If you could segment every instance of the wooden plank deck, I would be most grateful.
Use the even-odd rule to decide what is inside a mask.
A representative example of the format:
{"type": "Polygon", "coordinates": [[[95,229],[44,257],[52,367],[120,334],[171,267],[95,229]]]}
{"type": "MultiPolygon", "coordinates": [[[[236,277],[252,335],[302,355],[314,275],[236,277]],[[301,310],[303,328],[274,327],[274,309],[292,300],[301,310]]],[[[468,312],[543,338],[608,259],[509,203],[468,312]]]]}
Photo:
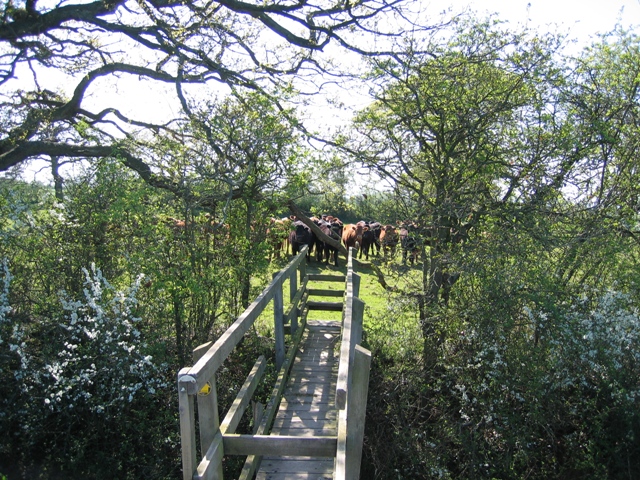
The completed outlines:
{"type": "MultiPolygon", "coordinates": [[[[309,436],[337,436],[337,409],[335,403],[336,386],[340,349],[341,323],[337,321],[310,320],[290,373],[290,377],[271,432],[272,435],[309,436]]],[[[256,475],[257,480],[333,479],[334,457],[279,457],[265,456],[256,475]]]]}

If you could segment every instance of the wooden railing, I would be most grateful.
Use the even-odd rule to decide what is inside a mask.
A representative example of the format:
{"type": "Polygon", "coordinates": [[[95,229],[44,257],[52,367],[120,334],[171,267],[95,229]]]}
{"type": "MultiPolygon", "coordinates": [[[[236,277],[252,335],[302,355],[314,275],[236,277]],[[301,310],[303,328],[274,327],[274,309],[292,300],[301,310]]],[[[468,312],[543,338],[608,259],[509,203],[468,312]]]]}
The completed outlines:
{"type": "Polygon", "coordinates": [[[359,474],[371,353],[357,345],[361,341],[364,304],[358,299],[359,277],[353,271],[351,253],[348,262],[345,306],[343,318],[343,331],[336,398],[339,412],[337,437],[297,437],[268,435],[281,400],[291,366],[306,325],[307,284],[310,277],[306,275],[306,246],[285,268],[278,273],[258,297],[215,343],[210,342],[194,350],[194,366],[180,370],[178,377],[178,387],[182,451],[183,479],[223,479],[222,461],[223,455],[244,455],[248,457],[239,478],[248,480],[253,477],[263,455],[279,455],[321,457],[335,457],[334,479],[357,479],[359,474]],[[218,369],[273,299],[276,365],[279,374],[264,412],[254,412],[254,435],[235,434],[235,431],[265,371],[266,361],[263,355],[258,359],[223,421],[219,423],[215,375],[218,369]],[[287,278],[290,282],[290,304],[284,312],[283,285],[287,278]],[[285,356],[285,326],[290,324],[291,342],[285,356]],[[200,445],[200,461],[197,455],[196,432],[196,398],[200,445]],[[298,289],[298,271],[302,280],[298,289]]]}
{"type": "Polygon", "coordinates": [[[334,480],[350,480],[359,478],[363,440],[371,355],[370,351],[360,346],[362,340],[363,326],[364,303],[359,299],[360,277],[353,270],[354,249],[350,247],[347,271],[345,306],[343,319],[341,348],[336,393],[336,405],[339,411],[338,418],[338,428],[337,449],[334,473],[334,480]]]}

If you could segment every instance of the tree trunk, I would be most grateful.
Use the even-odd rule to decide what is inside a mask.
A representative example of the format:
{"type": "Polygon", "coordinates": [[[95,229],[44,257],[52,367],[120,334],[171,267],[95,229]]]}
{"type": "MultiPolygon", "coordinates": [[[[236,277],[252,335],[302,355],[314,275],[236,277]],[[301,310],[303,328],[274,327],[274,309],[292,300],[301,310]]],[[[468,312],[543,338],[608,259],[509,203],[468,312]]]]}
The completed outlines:
{"type": "Polygon", "coordinates": [[[251,233],[252,232],[251,227],[253,219],[253,213],[254,207],[250,200],[245,200],[246,208],[245,237],[247,242],[246,245],[246,249],[244,253],[244,266],[241,281],[241,302],[244,309],[249,308],[250,300],[251,275],[248,266],[250,260],[252,244],[251,233]]]}
{"type": "Polygon", "coordinates": [[[343,246],[341,242],[330,237],[324,234],[320,228],[309,218],[290,200],[287,204],[288,207],[295,216],[312,230],[316,236],[326,243],[330,245],[335,248],[337,248],[339,252],[348,257],[348,253],[347,248],[343,246]]]}
{"type": "MultiPolygon", "coordinates": [[[[443,251],[450,243],[450,228],[439,226],[433,230],[429,251],[428,261],[423,262],[422,281],[422,293],[419,306],[420,316],[420,323],[423,336],[423,358],[425,373],[431,372],[437,362],[439,346],[443,343],[443,337],[439,335],[437,325],[441,317],[439,311],[439,297],[444,290],[443,288],[446,275],[444,271],[443,258],[445,258],[443,251]]],[[[432,224],[436,226],[441,224],[440,216],[434,216],[431,220],[432,224]]],[[[423,251],[423,258],[426,258],[426,251],[423,251]]]]}
{"type": "Polygon", "coordinates": [[[184,324],[182,316],[183,305],[182,301],[177,294],[173,293],[173,303],[174,323],[176,343],[178,365],[182,366],[186,365],[187,358],[185,354],[184,335],[184,324]]]}
{"type": "Polygon", "coordinates": [[[51,166],[52,176],[54,180],[54,184],[55,196],[57,200],[61,202],[64,201],[63,186],[64,181],[63,177],[59,173],[59,168],[60,166],[59,161],[59,157],[55,156],[51,156],[51,166]]]}

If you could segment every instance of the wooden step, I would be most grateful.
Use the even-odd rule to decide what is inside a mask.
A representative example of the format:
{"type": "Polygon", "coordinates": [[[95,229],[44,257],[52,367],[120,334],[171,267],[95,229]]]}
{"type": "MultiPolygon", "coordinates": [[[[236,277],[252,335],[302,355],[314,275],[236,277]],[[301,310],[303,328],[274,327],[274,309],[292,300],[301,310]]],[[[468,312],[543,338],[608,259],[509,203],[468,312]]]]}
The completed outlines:
{"type": "Polygon", "coordinates": [[[308,274],[309,281],[317,281],[338,282],[346,282],[346,277],[343,275],[318,274],[317,274],[308,274]]]}
{"type": "Polygon", "coordinates": [[[335,302],[313,301],[307,301],[307,307],[311,310],[337,311],[342,311],[344,303],[342,302],[335,302]]]}
{"type": "Polygon", "coordinates": [[[308,292],[310,296],[316,296],[339,297],[343,297],[344,295],[344,290],[323,289],[319,289],[309,288],[308,292]]]}

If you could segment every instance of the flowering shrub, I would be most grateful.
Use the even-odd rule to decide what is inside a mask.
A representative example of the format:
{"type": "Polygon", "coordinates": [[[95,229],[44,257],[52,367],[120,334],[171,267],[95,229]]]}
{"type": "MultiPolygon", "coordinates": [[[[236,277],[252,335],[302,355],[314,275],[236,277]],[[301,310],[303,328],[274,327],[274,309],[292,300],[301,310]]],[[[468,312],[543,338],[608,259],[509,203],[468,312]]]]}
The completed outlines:
{"type": "Polygon", "coordinates": [[[629,295],[613,291],[608,291],[595,299],[596,305],[590,309],[591,303],[587,294],[576,301],[560,324],[548,330],[546,334],[549,347],[549,364],[554,367],[549,374],[548,382],[556,389],[575,387],[579,388],[585,393],[589,392],[596,393],[605,387],[610,393],[611,400],[615,402],[636,402],[640,397],[640,316],[629,295]]]}
{"type": "Polygon", "coordinates": [[[474,325],[470,322],[444,346],[440,364],[446,373],[433,388],[443,395],[439,401],[455,412],[454,417],[462,428],[451,437],[460,446],[455,460],[478,476],[526,475],[531,478],[560,477],[617,478],[624,473],[640,474],[636,458],[640,451],[638,436],[640,403],[640,317],[630,295],[608,291],[584,296],[556,309],[553,313],[525,308],[523,318],[530,323],[515,322],[511,325],[496,323],[493,327],[474,325]]]}
{"type": "MultiPolygon", "coordinates": [[[[11,308],[9,304],[9,293],[12,276],[9,270],[8,261],[7,259],[3,259],[1,266],[2,270],[2,288],[0,292],[0,328],[4,326],[10,322],[7,316],[11,311],[11,308]]],[[[2,334],[2,330],[0,329],[0,344],[3,344],[2,334]]]]}
{"type": "Polygon", "coordinates": [[[145,344],[140,342],[140,332],[134,325],[141,320],[133,315],[132,311],[136,304],[136,294],[140,286],[143,275],[138,277],[128,292],[116,291],[93,265],[91,271],[84,270],[85,278],[84,300],[75,301],[69,299],[65,292],[61,293],[61,303],[66,313],[65,322],[60,324],[65,339],[55,361],[46,363],[43,376],[51,381],[43,402],[53,411],[77,408],[81,403],[88,411],[100,414],[111,408],[120,409],[133,401],[135,395],[143,392],[154,394],[157,389],[166,387],[165,383],[160,379],[158,369],[152,362],[151,356],[143,354],[145,344]]]}
{"type": "MultiPolygon", "coordinates": [[[[132,311],[136,304],[136,294],[143,276],[139,276],[127,292],[116,291],[93,265],[91,272],[84,270],[85,278],[84,300],[76,301],[69,299],[65,292],[61,292],[61,302],[66,315],[59,327],[57,338],[58,351],[55,360],[45,362],[42,369],[36,370],[30,367],[35,363],[23,339],[24,333],[23,326],[17,323],[13,326],[8,340],[9,350],[15,354],[20,362],[20,367],[12,373],[23,391],[29,394],[39,393],[45,406],[51,411],[78,409],[81,405],[92,413],[103,413],[111,407],[120,408],[133,401],[135,395],[143,392],[154,394],[156,389],[167,387],[159,374],[159,369],[143,351],[146,345],[140,342],[140,331],[134,326],[140,319],[135,317],[132,311]]],[[[11,275],[4,261],[3,291],[0,295],[0,322],[5,324],[11,321],[6,314],[11,310],[8,304],[8,293],[11,275]]]]}
{"type": "Polygon", "coordinates": [[[32,447],[48,445],[52,437],[59,437],[61,432],[68,432],[68,436],[54,441],[68,443],[67,456],[64,460],[68,468],[75,460],[82,461],[87,441],[98,432],[107,440],[110,429],[121,428],[131,421],[131,416],[140,418],[150,412],[157,393],[165,393],[169,386],[164,378],[164,365],[156,365],[145,351],[147,347],[135,325],[141,320],[135,316],[136,298],[143,276],[139,276],[127,291],[117,291],[95,266],[85,271],[83,299],[72,300],[66,292],[60,292],[63,318],[35,325],[13,315],[9,302],[9,291],[12,278],[6,260],[2,265],[0,297],[0,348],[4,381],[12,381],[12,396],[3,400],[1,421],[7,429],[11,426],[15,442],[32,447]],[[128,413],[138,404],[139,413],[128,413]]]}

